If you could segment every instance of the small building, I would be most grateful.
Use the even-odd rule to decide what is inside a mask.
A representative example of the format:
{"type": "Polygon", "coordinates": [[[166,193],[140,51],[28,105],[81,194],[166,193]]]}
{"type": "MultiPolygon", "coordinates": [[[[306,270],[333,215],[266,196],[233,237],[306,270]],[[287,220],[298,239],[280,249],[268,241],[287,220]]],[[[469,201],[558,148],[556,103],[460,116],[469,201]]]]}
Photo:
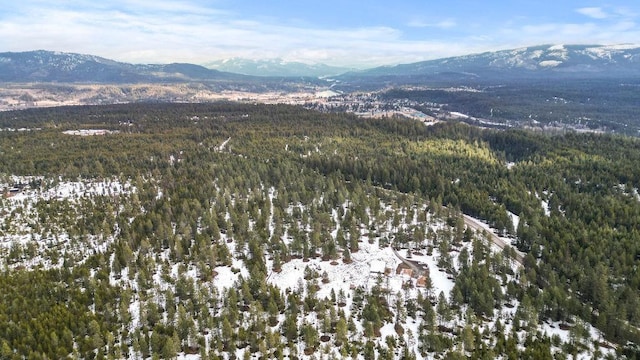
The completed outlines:
{"type": "Polygon", "coordinates": [[[4,197],[7,198],[12,197],[20,193],[21,192],[21,188],[15,187],[14,187],[7,189],[4,193],[4,197]]]}
{"type": "Polygon", "coordinates": [[[411,278],[413,277],[413,270],[408,268],[405,268],[401,269],[400,275],[405,276],[411,278]]]}

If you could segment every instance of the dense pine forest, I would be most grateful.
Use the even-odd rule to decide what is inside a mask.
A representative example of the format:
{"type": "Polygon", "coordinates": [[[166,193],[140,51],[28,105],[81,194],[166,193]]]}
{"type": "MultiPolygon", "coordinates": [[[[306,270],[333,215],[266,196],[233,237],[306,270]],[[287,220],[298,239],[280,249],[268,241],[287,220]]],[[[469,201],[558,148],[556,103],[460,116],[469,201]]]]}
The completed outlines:
{"type": "Polygon", "coordinates": [[[553,135],[516,130],[482,129],[454,122],[429,125],[401,118],[364,119],[346,114],[322,114],[291,105],[216,104],[139,104],[52,108],[0,113],[0,266],[0,359],[108,358],[299,359],[464,359],[513,359],[636,358],[640,353],[640,140],[624,136],[568,133],[553,135]],[[487,230],[477,231],[466,225],[463,213],[487,224],[487,230]],[[496,248],[488,231],[498,234],[513,247],[496,248]]]}

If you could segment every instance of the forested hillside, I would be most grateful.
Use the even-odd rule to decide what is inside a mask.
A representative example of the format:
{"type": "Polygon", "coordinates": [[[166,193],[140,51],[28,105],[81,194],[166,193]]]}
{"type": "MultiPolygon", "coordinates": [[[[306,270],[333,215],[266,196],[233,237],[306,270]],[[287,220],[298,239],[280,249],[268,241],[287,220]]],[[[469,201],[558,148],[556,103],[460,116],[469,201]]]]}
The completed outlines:
{"type": "Polygon", "coordinates": [[[423,123],[399,119],[363,119],[345,114],[322,114],[297,107],[219,103],[215,104],[139,104],[41,109],[0,113],[0,239],[0,358],[189,358],[230,359],[240,358],[497,359],[634,358],[640,354],[640,232],[640,143],[637,139],[610,135],[548,134],[480,129],[450,122],[427,127],[423,123]],[[484,221],[516,248],[497,249],[486,231],[475,231],[464,224],[463,213],[484,221]],[[520,262],[515,249],[525,254],[520,262]]]}

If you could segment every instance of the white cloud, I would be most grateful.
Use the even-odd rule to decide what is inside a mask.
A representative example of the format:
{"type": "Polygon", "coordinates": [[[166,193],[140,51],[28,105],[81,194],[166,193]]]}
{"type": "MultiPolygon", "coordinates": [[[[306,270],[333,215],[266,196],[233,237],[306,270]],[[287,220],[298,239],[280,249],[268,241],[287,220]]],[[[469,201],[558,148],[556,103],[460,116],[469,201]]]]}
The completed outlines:
{"type": "Polygon", "coordinates": [[[568,24],[554,23],[547,24],[525,25],[520,28],[515,30],[516,38],[522,40],[526,43],[531,44],[569,43],[590,43],[595,39],[595,35],[599,33],[602,28],[592,23],[572,23],[568,24]]]}
{"type": "MultiPolygon", "coordinates": [[[[275,58],[307,62],[324,62],[328,64],[365,67],[385,64],[402,63],[522,46],[555,43],[605,43],[637,42],[640,35],[633,18],[621,16],[622,9],[611,8],[610,12],[617,23],[598,21],[566,24],[558,23],[537,23],[522,17],[497,23],[459,26],[463,21],[446,18],[432,22],[416,19],[407,24],[425,37],[418,38],[391,26],[369,26],[334,28],[315,26],[303,21],[294,21],[258,16],[252,17],[202,5],[206,2],[155,0],[117,0],[106,2],[89,2],[82,0],[55,2],[40,0],[21,0],[18,10],[0,13],[0,50],[5,51],[22,51],[40,49],[87,53],[122,61],[138,63],[156,63],[179,62],[206,63],[217,59],[234,57],[259,58],[275,58]]],[[[596,17],[607,14],[601,8],[584,8],[579,11],[596,17]]]]}
{"type": "Polygon", "coordinates": [[[634,22],[620,19],[619,21],[602,24],[598,22],[574,23],[560,23],[526,24],[519,26],[515,25],[503,28],[496,38],[503,42],[501,47],[505,49],[546,44],[589,44],[593,45],[598,44],[606,45],[626,43],[637,43],[640,38],[640,30],[634,22]]]}
{"type": "Polygon", "coordinates": [[[6,19],[0,26],[0,49],[19,51],[39,49],[89,53],[121,61],[140,63],[185,62],[204,63],[216,58],[235,56],[255,58],[280,57],[310,62],[322,61],[343,65],[365,65],[386,63],[385,59],[398,59],[425,47],[418,43],[402,41],[402,33],[394,28],[382,26],[335,29],[313,28],[258,21],[230,16],[214,10],[184,7],[175,14],[170,2],[160,2],[156,12],[149,10],[150,3],[136,3],[136,8],[109,8],[76,10],[58,7],[35,7],[29,18],[17,17],[6,19]]]}
{"type": "Polygon", "coordinates": [[[453,28],[457,26],[457,22],[452,19],[447,19],[436,22],[427,22],[420,20],[413,20],[406,24],[410,27],[421,28],[427,28],[431,27],[432,28],[449,29],[453,28]]]}
{"type": "Polygon", "coordinates": [[[628,19],[630,19],[638,17],[638,13],[635,11],[627,7],[616,7],[612,10],[616,16],[628,19]]]}
{"type": "Polygon", "coordinates": [[[597,7],[586,7],[582,8],[576,9],[577,12],[588,17],[590,17],[596,19],[606,19],[610,17],[611,16],[602,9],[603,8],[597,7]]]}

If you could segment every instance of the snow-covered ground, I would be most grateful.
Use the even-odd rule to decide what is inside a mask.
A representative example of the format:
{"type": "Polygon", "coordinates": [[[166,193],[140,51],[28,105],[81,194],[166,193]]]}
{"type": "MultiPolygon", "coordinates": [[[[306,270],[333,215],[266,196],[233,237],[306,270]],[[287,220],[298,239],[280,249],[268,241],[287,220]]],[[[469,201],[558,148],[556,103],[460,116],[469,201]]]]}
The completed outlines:
{"type": "Polygon", "coordinates": [[[118,133],[119,131],[108,130],[104,129],[82,129],[80,130],[71,130],[63,131],[63,133],[67,135],[84,136],[98,136],[118,133]]]}
{"type": "Polygon", "coordinates": [[[513,229],[517,229],[520,221],[520,217],[517,215],[509,211],[507,211],[507,213],[511,219],[513,224],[513,229]]]}
{"type": "MultiPolygon", "coordinates": [[[[80,208],[83,201],[92,202],[92,198],[99,196],[113,198],[126,196],[136,191],[130,182],[122,182],[117,179],[106,179],[98,181],[65,181],[59,178],[47,179],[42,177],[12,176],[6,178],[4,183],[0,183],[0,189],[4,189],[0,204],[0,251],[4,254],[21,250],[22,254],[19,259],[13,259],[13,266],[33,267],[40,265],[47,267],[61,266],[64,259],[60,257],[51,258],[51,254],[45,255],[48,249],[57,249],[58,255],[70,252],[105,251],[108,244],[112,241],[113,237],[106,238],[87,234],[82,241],[89,243],[81,245],[76,236],[72,237],[68,232],[68,228],[74,225],[74,221],[82,216],[80,208]]],[[[8,259],[4,255],[0,260],[3,264],[8,259]]]]}
{"type": "MultiPolygon", "coordinates": [[[[378,279],[383,277],[394,285],[401,285],[401,276],[395,276],[395,270],[400,262],[390,247],[380,249],[377,244],[370,244],[366,241],[361,241],[359,252],[354,252],[351,256],[353,261],[346,265],[342,260],[334,261],[323,261],[319,258],[311,259],[307,262],[301,259],[295,259],[282,265],[282,272],[271,272],[268,278],[268,282],[275,285],[284,290],[298,288],[304,277],[305,268],[309,268],[321,275],[319,282],[320,288],[317,293],[318,298],[329,298],[332,289],[336,295],[341,291],[347,294],[351,293],[352,289],[360,287],[370,289],[378,279]],[[391,274],[385,278],[384,273],[374,272],[372,268],[372,263],[375,268],[377,263],[384,264],[384,268],[390,270],[391,274]],[[323,282],[322,277],[326,272],[328,282],[323,282]]],[[[350,308],[351,302],[348,299],[346,309],[350,308]]]]}
{"type": "MultiPolygon", "coordinates": [[[[382,213],[394,214],[382,220],[378,219],[366,208],[369,223],[358,224],[360,229],[358,251],[351,252],[351,262],[345,263],[340,255],[333,261],[324,261],[318,256],[306,260],[295,258],[282,264],[280,272],[273,271],[273,260],[266,253],[267,282],[281,289],[282,293],[293,292],[306,293],[307,280],[318,284],[317,299],[327,299],[336,294],[345,302],[337,305],[349,318],[356,310],[353,306],[355,292],[362,290],[367,292],[378,287],[384,288],[388,294],[390,311],[396,311],[393,299],[399,295],[405,303],[420,296],[435,299],[439,293],[450,301],[460,267],[459,253],[464,249],[473,256],[472,242],[459,244],[449,253],[454,269],[446,270],[438,266],[441,250],[427,234],[454,234],[453,230],[431,213],[420,218],[418,213],[427,211],[427,204],[414,203],[406,207],[393,207],[389,204],[381,203],[382,213]],[[396,271],[410,252],[412,261],[427,266],[430,287],[417,287],[417,277],[396,271]],[[414,233],[415,228],[424,231],[424,238],[413,242],[419,251],[404,248],[396,252],[385,242],[400,233],[414,233]],[[304,280],[307,273],[313,273],[313,279],[304,280]],[[430,251],[424,251],[428,242],[430,251]]],[[[137,192],[130,183],[112,179],[97,181],[63,181],[59,179],[27,178],[12,177],[2,187],[10,190],[17,184],[41,184],[37,186],[23,186],[21,190],[2,200],[0,219],[0,251],[7,253],[14,243],[26,247],[33,243],[41,249],[60,244],[69,245],[68,251],[73,251],[72,240],[68,233],[61,232],[50,236],[34,230],[33,219],[38,219],[38,202],[63,202],[71,206],[96,196],[124,196],[137,192]]],[[[155,290],[149,292],[139,289],[135,274],[129,274],[129,268],[124,268],[118,276],[110,275],[110,284],[133,290],[133,297],[128,307],[131,317],[130,330],[139,328],[144,307],[149,298],[160,304],[166,290],[175,291],[175,279],[185,277],[214,293],[221,294],[238,285],[240,278],[248,279],[249,272],[241,256],[244,250],[238,250],[236,241],[221,232],[220,241],[234,256],[230,266],[215,266],[213,280],[202,282],[194,264],[171,263],[169,248],[157,254],[151,271],[155,290]]],[[[541,333],[559,338],[561,343],[580,342],[586,350],[578,354],[579,359],[591,358],[595,342],[603,341],[601,333],[588,324],[580,323],[589,335],[579,340],[570,330],[562,330],[559,323],[543,323],[536,326],[541,333]]],[[[380,330],[380,336],[373,341],[383,345],[387,336],[399,337],[420,357],[418,337],[422,319],[407,318],[402,324],[405,332],[399,336],[392,321],[387,321],[380,330]]],[[[491,318],[483,320],[485,328],[492,330],[499,319],[508,335],[514,325],[514,317],[521,305],[517,300],[510,300],[508,305],[498,306],[491,318]]],[[[501,252],[502,248],[488,239],[497,235],[485,222],[465,216],[465,224],[474,223],[475,236],[483,238],[493,253],[501,252]]],[[[333,225],[328,231],[334,240],[342,226],[342,216],[348,207],[349,199],[329,213],[333,225]]],[[[41,254],[19,263],[27,268],[42,265],[48,267],[61,266],[62,258],[57,263],[41,254]]],[[[463,305],[452,319],[445,321],[445,325],[454,329],[463,328],[467,323],[467,305],[463,305]]],[[[511,274],[499,279],[504,294],[508,282],[517,281],[522,266],[516,262],[512,262],[511,274]]],[[[100,239],[90,238],[90,250],[105,251],[114,238],[100,239]]],[[[308,313],[299,320],[321,327],[317,314],[308,313]]],[[[272,208],[277,195],[274,188],[263,189],[272,208]]],[[[291,215],[295,210],[306,211],[309,205],[295,204],[286,211],[291,215]]],[[[269,235],[273,235],[275,228],[272,212],[267,225],[269,235]]],[[[363,331],[362,322],[356,318],[354,331],[362,337],[363,331]]],[[[198,359],[199,355],[187,355],[180,353],[178,359],[198,359]]],[[[204,338],[208,344],[217,330],[211,329],[204,338]]],[[[509,213],[516,229],[518,225],[519,216],[509,213]]],[[[526,330],[518,330],[520,339],[526,338],[526,330]]],[[[611,349],[600,347],[602,354],[613,353],[611,349]]],[[[247,350],[237,349],[236,355],[241,358],[247,350]]],[[[255,227],[255,219],[250,219],[249,229],[255,227]]],[[[282,239],[285,243],[291,242],[285,233],[282,239]]],[[[504,243],[509,244],[511,239],[499,237],[504,243]]],[[[311,232],[308,225],[299,230],[311,232]]],[[[214,306],[211,311],[218,312],[223,310],[214,306]]],[[[281,324],[285,317],[281,314],[278,319],[281,324]]],[[[299,354],[305,360],[313,357],[299,354]]],[[[450,334],[451,339],[457,339],[457,335],[450,334]]],[[[555,345],[552,351],[561,351],[555,345]]],[[[322,203],[322,196],[315,203],[322,203]]],[[[228,138],[220,147],[226,145],[228,138]]]]}
{"type": "Polygon", "coordinates": [[[33,203],[40,200],[67,199],[73,201],[83,198],[88,198],[92,196],[112,196],[130,193],[134,191],[133,185],[129,182],[123,183],[116,179],[110,179],[98,181],[64,181],[61,179],[46,179],[42,177],[38,177],[10,176],[10,180],[12,184],[6,183],[0,183],[0,189],[10,189],[17,188],[15,184],[21,184],[25,186],[14,194],[6,194],[5,196],[9,206],[18,204],[25,201],[33,203]],[[29,184],[34,182],[40,182],[35,188],[29,184]]]}

